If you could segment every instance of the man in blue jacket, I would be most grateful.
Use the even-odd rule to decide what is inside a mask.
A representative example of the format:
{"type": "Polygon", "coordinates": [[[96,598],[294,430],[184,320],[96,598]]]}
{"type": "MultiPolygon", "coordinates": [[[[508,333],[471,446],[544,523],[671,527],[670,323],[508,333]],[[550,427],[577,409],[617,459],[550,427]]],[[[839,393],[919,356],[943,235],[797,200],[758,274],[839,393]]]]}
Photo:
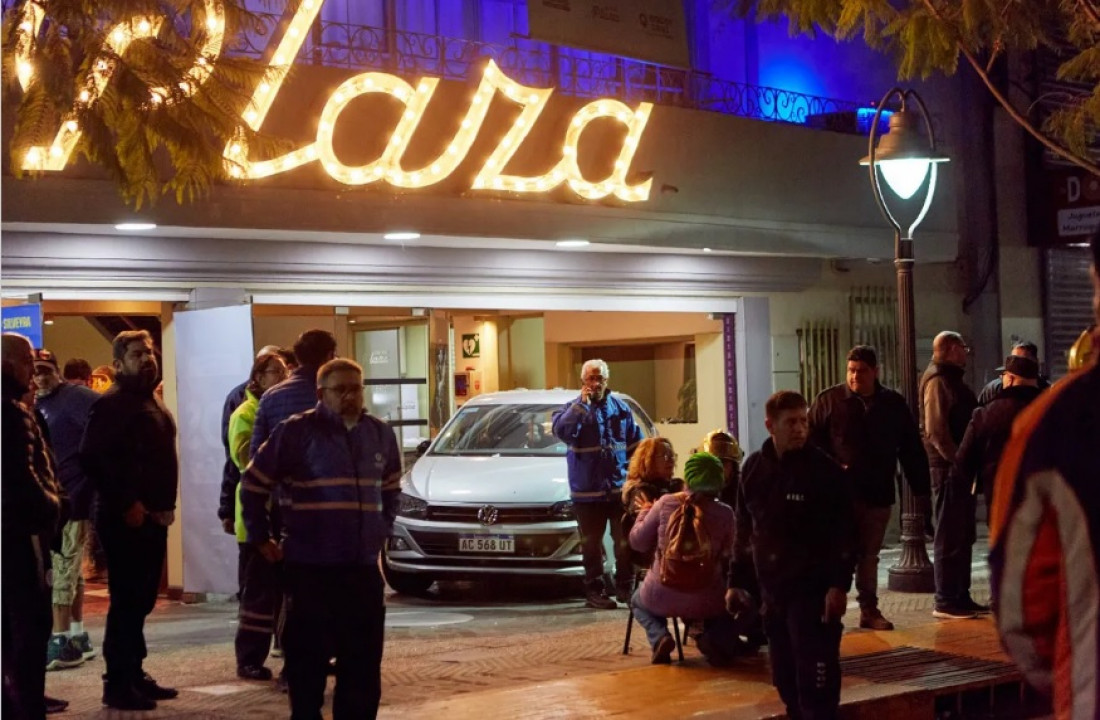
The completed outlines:
{"type": "Polygon", "coordinates": [[[321,717],[329,658],[336,657],[336,684],[333,705],[334,720],[375,718],[380,700],[384,617],[383,582],[378,565],[379,552],[392,527],[400,485],[402,459],[393,430],[385,422],[365,412],[362,368],[351,360],[335,358],[317,371],[316,406],[279,424],[254,455],[242,478],[242,515],[249,539],[269,562],[285,561],[287,613],[284,635],[285,671],[289,686],[292,720],[314,720],[321,717]],[[278,485],[285,538],[281,544],[271,534],[269,498],[278,485]]]}
{"type": "Polygon", "coordinates": [[[609,367],[602,359],[593,359],[584,363],[581,370],[582,390],[578,398],[565,404],[553,417],[553,433],[568,446],[567,465],[571,497],[580,532],[585,573],[586,606],[598,609],[616,609],[616,602],[629,603],[631,594],[632,566],[629,546],[623,536],[621,490],[626,474],[628,458],[643,437],[629,407],[608,392],[609,367]],[[616,558],[615,581],[615,599],[611,598],[604,586],[602,540],[608,523],[613,537],[616,558]]]}

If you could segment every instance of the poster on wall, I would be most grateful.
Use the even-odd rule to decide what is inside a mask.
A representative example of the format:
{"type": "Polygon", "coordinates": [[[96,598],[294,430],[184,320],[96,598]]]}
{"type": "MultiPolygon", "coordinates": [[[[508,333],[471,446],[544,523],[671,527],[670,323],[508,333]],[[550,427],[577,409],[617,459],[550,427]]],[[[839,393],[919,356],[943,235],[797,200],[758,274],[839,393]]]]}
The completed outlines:
{"type": "Polygon", "coordinates": [[[186,592],[232,593],[238,590],[237,566],[238,552],[236,537],[225,533],[216,518],[226,453],[221,432],[222,412],[228,393],[249,376],[253,359],[253,334],[251,305],[241,305],[175,313],[173,320],[176,332],[177,381],[182,539],[183,543],[183,585],[186,592]]]}
{"type": "Polygon", "coordinates": [[[528,0],[529,33],[531,38],[555,44],[597,51],[674,67],[689,68],[690,64],[683,4],[674,0],[528,0]]]}
{"type": "Polygon", "coordinates": [[[27,338],[35,349],[43,347],[43,332],[41,304],[36,303],[2,307],[2,320],[3,332],[17,333],[27,338]]]}

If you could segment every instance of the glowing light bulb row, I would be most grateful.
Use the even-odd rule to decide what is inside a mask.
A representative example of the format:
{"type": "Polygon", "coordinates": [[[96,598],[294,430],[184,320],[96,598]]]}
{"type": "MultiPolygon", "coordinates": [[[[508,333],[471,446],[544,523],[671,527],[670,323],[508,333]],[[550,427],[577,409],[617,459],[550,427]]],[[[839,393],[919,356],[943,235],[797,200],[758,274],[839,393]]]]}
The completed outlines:
{"type": "MultiPolygon", "coordinates": [[[[214,66],[206,57],[216,57],[220,54],[224,40],[224,14],[221,0],[206,0],[206,22],[207,36],[196,62],[185,74],[187,79],[180,81],[179,88],[188,96],[210,77],[214,66]]],[[[78,108],[74,108],[65,118],[48,150],[36,147],[30,148],[24,158],[23,168],[28,170],[59,171],[64,169],[82,134],[76,119],[78,108]]],[[[24,5],[24,17],[18,26],[21,34],[17,46],[24,55],[17,56],[16,65],[21,84],[26,90],[33,76],[33,67],[28,53],[39,30],[45,14],[41,6],[32,0],[24,5]]],[[[119,23],[106,34],[106,47],[116,56],[123,55],[133,40],[158,36],[165,18],[140,18],[133,21],[119,23]]],[[[95,62],[77,97],[77,104],[86,106],[96,101],[114,74],[114,64],[104,57],[95,62]]],[[[154,105],[164,102],[169,95],[166,89],[156,88],[151,91],[150,100],[154,105]]]]}
{"type": "MultiPolygon", "coordinates": [[[[541,178],[509,175],[502,175],[504,169],[528,135],[544,109],[554,88],[534,88],[523,85],[507,77],[490,61],[486,71],[486,78],[491,79],[492,85],[510,99],[523,107],[519,116],[494,150],[473,182],[473,189],[493,188],[521,192],[539,192],[541,178]]],[[[544,181],[541,186],[548,185],[544,181]]]]}

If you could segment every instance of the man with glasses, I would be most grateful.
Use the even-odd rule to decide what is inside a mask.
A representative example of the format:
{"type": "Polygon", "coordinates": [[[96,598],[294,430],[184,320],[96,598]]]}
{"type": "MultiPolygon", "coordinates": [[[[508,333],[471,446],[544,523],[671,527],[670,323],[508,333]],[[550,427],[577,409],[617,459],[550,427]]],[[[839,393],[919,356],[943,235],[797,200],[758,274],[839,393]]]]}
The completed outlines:
{"type": "Polygon", "coordinates": [[[368,414],[364,407],[362,367],[347,359],[334,359],[322,366],[317,373],[316,406],[279,424],[254,455],[242,476],[241,510],[249,541],[271,562],[284,560],[287,613],[284,642],[292,719],[318,719],[323,705],[329,659],[336,657],[336,683],[333,704],[334,720],[375,718],[380,701],[384,619],[383,582],[378,565],[379,551],[392,529],[403,463],[394,432],[384,421],[368,414]],[[282,544],[272,536],[269,501],[274,488],[279,487],[285,531],[282,544]]]}
{"type": "Polygon", "coordinates": [[[977,403],[976,396],[963,378],[970,348],[957,332],[943,331],[934,338],[932,361],[922,376],[919,388],[921,432],[930,467],[935,520],[933,565],[936,591],[933,616],[942,619],[970,618],[989,611],[989,607],[976,603],[970,596],[972,547],[976,539],[976,504],[969,482],[952,472],[958,449],[977,403]]]}
{"type": "Polygon", "coordinates": [[[623,536],[621,490],[627,474],[628,458],[643,437],[628,406],[608,392],[609,367],[602,359],[591,359],[584,363],[581,371],[582,389],[578,398],[566,404],[553,415],[553,433],[568,446],[567,465],[571,496],[580,531],[585,578],[586,606],[597,609],[617,609],[616,599],[624,604],[630,602],[633,571],[629,546],[623,536]],[[610,597],[603,579],[603,537],[609,523],[613,540],[616,560],[614,598],[610,597]]]}

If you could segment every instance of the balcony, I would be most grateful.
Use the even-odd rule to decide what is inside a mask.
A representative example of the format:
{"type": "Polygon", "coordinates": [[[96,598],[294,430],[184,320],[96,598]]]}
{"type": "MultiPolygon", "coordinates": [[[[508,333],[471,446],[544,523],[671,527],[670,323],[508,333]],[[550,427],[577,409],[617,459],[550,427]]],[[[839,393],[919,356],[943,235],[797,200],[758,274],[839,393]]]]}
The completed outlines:
{"type": "MultiPolygon", "coordinates": [[[[378,70],[405,77],[430,76],[462,81],[480,75],[483,63],[490,57],[513,79],[526,85],[557,88],[560,93],[580,98],[611,97],[630,103],[645,101],[659,105],[701,110],[773,122],[803,125],[845,133],[868,134],[872,113],[865,104],[724,80],[699,72],[539,43],[534,47],[492,44],[484,42],[324,20],[315,22],[297,57],[297,63],[363,70],[378,70]]],[[[258,13],[268,29],[266,33],[244,36],[230,52],[259,58],[264,55],[284,17],[270,13],[258,13]]]]}

